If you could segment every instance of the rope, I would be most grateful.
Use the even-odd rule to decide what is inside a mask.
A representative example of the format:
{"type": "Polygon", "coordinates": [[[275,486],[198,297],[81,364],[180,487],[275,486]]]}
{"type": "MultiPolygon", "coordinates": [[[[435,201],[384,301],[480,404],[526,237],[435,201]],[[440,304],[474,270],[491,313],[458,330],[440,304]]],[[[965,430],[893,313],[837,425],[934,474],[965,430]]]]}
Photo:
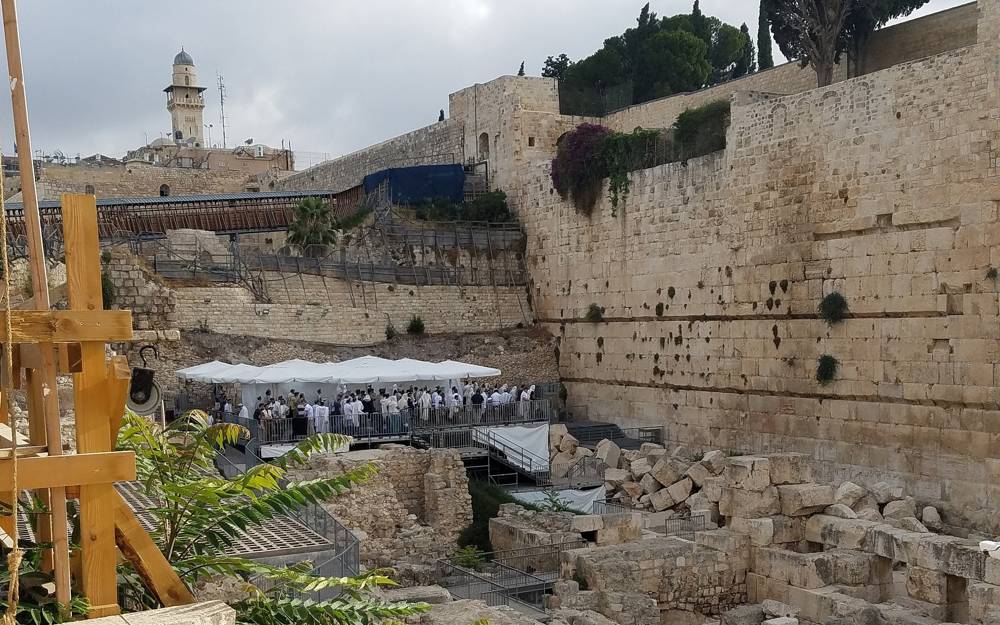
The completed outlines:
{"type": "MultiPolygon", "coordinates": [[[[16,625],[16,616],[19,599],[19,575],[23,554],[19,546],[19,530],[17,520],[17,512],[19,496],[18,481],[17,430],[13,418],[13,402],[11,388],[2,390],[6,402],[8,419],[11,433],[11,462],[12,480],[11,499],[13,523],[12,541],[13,547],[7,558],[7,562],[10,579],[7,601],[7,610],[0,621],[4,625],[16,625]]],[[[10,265],[8,255],[8,236],[5,203],[2,192],[0,195],[0,258],[2,262],[4,289],[3,295],[4,315],[6,326],[3,367],[6,379],[12,389],[13,371],[13,359],[12,318],[10,296],[10,265]]],[[[0,183],[4,178],[0,172],[0,183]]]]}

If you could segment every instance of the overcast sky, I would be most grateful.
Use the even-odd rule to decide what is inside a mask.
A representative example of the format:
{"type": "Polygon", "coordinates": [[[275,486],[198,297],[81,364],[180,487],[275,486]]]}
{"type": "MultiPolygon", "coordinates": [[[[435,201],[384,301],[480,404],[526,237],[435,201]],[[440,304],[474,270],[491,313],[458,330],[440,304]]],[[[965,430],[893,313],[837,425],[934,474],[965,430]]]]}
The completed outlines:
{"type": "MultiPolygon", "coordinates": [[[[337,156],[435,121],[450,92],[515,71],[524,59],[528,75],[538,75],[545,56],[564,52],[575,60],[594,52],[605,38],[632,26],[644,0],[173,0],[169,2],[114,0],[21,0],[19,17],[34,148],[74,156],[99,152],[117,156],[171,131],[162,90],[169,82],[172,58],[182,45],[193,56],[207,99],[205,123],[212,123],[212,142],[221,143],[216,73],[226,77],[229,146],[249,138],[278,147],[284,139],[297,150],[337,156]]],[[[735,25],[745,22],[756,32],[757,0],[702,0],[702,10],[735,25]]],[[[6,154],[12,150],[9,99],[0,103],[0,144],[6,154]]],[[[660,16],[690,11],[690,0],[652,0],[652,7],[660,16]]],[[[916,16],[965,3],[961,0],[932,0],[916,16]]]]}

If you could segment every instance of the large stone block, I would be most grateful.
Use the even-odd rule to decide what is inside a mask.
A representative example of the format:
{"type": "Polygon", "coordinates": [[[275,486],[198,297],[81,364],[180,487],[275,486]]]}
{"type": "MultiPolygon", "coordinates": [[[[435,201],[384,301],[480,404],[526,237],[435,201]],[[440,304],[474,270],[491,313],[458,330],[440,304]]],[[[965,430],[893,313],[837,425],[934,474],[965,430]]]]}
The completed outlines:
{"type": "Polygon", "coordinates": [[[750,605],[743,605],[723,613],[720,617],[720,625],[761,625],[765,618],[761,605],[750,605]]]}
{"type": "Polygon", "coordinates": [[[947,603],[947,576],[943,573],[926,569],[910,564],[907,568],[906,587],[908,596],[921,601],[941,605],[947,603]]]}
{"type": "Polygon", "coordinates": [[[915,517],[916,513],[914,500],[910,499],[898,500],[891,501],[884,506],[882,513],[884,518],[900,520],[904,518],[915,517]]]}
{"type": "Polygon", "coordinates": [[[810,484],[794,484],[776,487],[779,493],[782,514],[788,516],[803,516],[819,512],[833,503],[834,493],[833,489],[830,485],[810,484]]]}
{"type": "Polygon", "coordinates": [[[618,467],[621,451],[620,447],[612,441],[607,439],[602,439],[595,448],[595,456],[599,459],[604,462],[607,467],[618,467]]]}
{"type": "Polygon", "coordinates": [[[691,478],[685,478],[668,487],[667,489],[672,499],[677,503],[681,503],[687,500],[691,492],[693,484],[691,478]]]}
{"type": "Polygon", "coordinates": [[[648,459],[644,457],[641,457],[634,460],[630,463],[630,471],[636,479],[641,479],[646,473],[650,472],[651,466],[648,459]]]}
{"type": "Polygon", "coordinates": [[[916,556],[917,546],[926,535],[913,532],[881,523],[877,523],[868,531],[865,551],[887,558],[895,562],[916,563],[916,556]]]}
{"type": "Polygon", "coordinates": [[[983,621],[996,611],[1000,611],[1000,586],[974,581],[968,584],[967,589],[969,605],[969,616],[975,621],[983,621]]]}
{"type": "Polygon", "coordinates": [[[671,508],[675,503],[671,497],[668,489],[664,488],[649,495],[649,501],[654,510],[658,512],[671,508]]]}
{"type": "Polygon", "coordinates": [[[720,501],[722,494],[722,488],[725,482],[724,478],[720,476],[706,479],[702,485],[702,491],[709,500],[715,503],[720,501]]]}
{"type": "Polygon", "coordinates": [[[685,475],[691,479],[695,486],[701,487],[707,479],[711,477],[710,471],[700,462],[691,465],[687,470],[685,475]]]}
{"type": "Polygon", "coordinates": [[[985,575],[987,554],[981,551],[976,541],[947,536],[929,534],[917,535],[923,538],[917,541],[915,552],[915,561],[916,565],[926,569],[942,572],[953,576],[976,580],[983,580],[985,575]]]}
{"type": "Polygon", "coordinates": [[[845,549],[864,550],[870,546],[871,542],[869,534],[879,524],[858,519],[846,519],[824,515],[816,515],[809,518],[805,523],[805,540],[835,548],[845,549]]]}
{"type": "Polygon", "coordinates": [[[772,454],[768,456],[770,468],[770,479],[772,484],[777,485],[799,484],[812,482],[812,474],[810,464],[811,458],[805,454],[793,453],[785,453],[781,454],[772,454]]]}
{"type": "Polygon", "coordinates": [[[605,470],[604,480],[614,486],[618,486],[627,481],[631,481],[631,474],[625,469],[609,468],[605,470]]]}
{"type": "Polygon", "coordinates": [[[649,472],[640,479],[639,483],[642,488],[644,493],[649,494],[653,493],[661,489],[662,486],[649,472]]]}
{"type": "Polygon", "coordinates": [[[713,450],[704,454],[701,463],[709,470],[712,475],[716,476],[721,475],[725,468],[727,459],[724,453],[719,450],[713,450]]]}
{"type": "Polygon", "coordinates": [[[669,486],[680,480],[688,468],[688,464],[675,457],[664,457],[655,463],[649,472],[664,486],[669,486]]]}
{"type": "Polygon", "coordinates": [[[728,487],[723,487],[719,504],[721,514],[726,517],[759,518],[777,514],[781,511],[777,487],[769,487],[759,492],[745,490],[728,487]]]}
{"type": "Polygon", "coordinates": [[[849,481],[843,483],[836,489],[835,496],[835,503],[844,505],[852,509],[867,493],[867,490],[861,486],[849,481]]]}
{"type": "Polygon", "coordinates": [[[747,456],[736,456],[728,459],[728,463],[723,473],[726,480],[726,485],[732,488],[750,491],[762,491],[771,485],[769,460],[765,457],[747,456]]]}

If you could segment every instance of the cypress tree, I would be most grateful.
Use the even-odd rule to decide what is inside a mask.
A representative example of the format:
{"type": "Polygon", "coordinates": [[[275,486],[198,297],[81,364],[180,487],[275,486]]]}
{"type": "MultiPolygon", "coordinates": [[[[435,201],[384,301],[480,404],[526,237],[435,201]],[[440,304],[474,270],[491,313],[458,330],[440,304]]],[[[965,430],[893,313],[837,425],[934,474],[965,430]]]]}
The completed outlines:
{"type": "Polygon", "coordinates": [[[520,76],[525,76],[525,63],[526,62],[522,61],[517,75],[520,76]]]}
{"type": "Polygon", "coordinates": [[[757,59],[758,71],[762,71],[770,68],[774,66],[770,29],[766,11],[764,4],[766,0],[761,0],[760,6],[757,39],[757,59]]]}

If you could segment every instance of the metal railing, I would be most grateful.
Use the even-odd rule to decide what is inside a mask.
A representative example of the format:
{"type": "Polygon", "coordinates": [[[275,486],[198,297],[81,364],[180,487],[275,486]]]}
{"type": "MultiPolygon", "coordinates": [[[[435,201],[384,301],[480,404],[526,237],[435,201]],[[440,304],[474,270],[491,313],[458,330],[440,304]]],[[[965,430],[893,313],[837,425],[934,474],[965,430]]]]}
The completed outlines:
{"type": "MultiPolygon", "coordinates": [[[[689,517],[669,519],[664,519],[646,527],[649,531],[666,536],[672,536],[693,539],[695,532],[706,530],[706,517],[702,515],[694,515],[689,517]]],[[[595,501],[591,510],[591,514],[620,514],[640,512],[646,513],[650,511],[643,511],[613,500],[595,501]]]]}
{"type": "Polygon", "coordinates": [[[560,484],[576,488],[603,485],[605,473],[608,467],[606,463],[600,459],[594,456],[588,456],[580,459],[573,464],[568,471],[565,477],[559,480],[554,480],[560,484]]]}
{"type": "MultiPolygon", "coordinates": [[[[523,600],[517,595],[526,595],[515,589],[509,589],[500,584],[466,569],[453,564],[446,560],[440,560],[439,565],[443,573],[442,585],[457,599],[470,599],[482,601],[491,607],[502,606],[507,606],[526,614],[535,616],[544,614],[540,598],[535,599],[532,595],[541,594],[536,591],[527,594],[528,601],[523,600]]],[[[543,579],[538,581],[544,584],[543,579]]]]}
{"type": "Polygon", "coordinates": [[[485,431],[475,431],[474,438],[477,442],[485,445],[490,456],[525,474],[540,484],[548,483],[550,476],[549,458],[542,458],[503,436],[494,430],[485,431]]]}

